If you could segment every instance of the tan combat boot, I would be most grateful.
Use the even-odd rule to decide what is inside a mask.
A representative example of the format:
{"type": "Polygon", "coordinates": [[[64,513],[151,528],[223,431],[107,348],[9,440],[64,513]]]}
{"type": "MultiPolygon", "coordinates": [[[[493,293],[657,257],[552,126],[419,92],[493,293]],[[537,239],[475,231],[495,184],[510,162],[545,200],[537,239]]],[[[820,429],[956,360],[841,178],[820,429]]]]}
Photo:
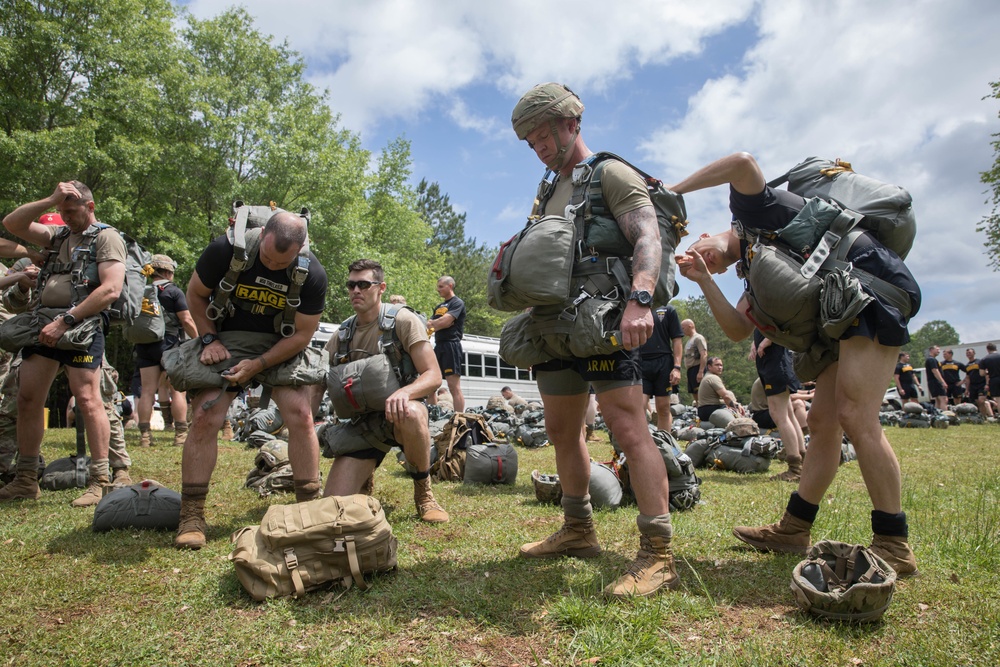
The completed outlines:
{"type": "Polygon", "coordinates": [[[737,538],[761,551],[771,551],[789,553],[805,554],[810,545],[810,532],[812,523],[793,516],[786,510],[782,518],[779,522],[760,527],[752,527],[740,526],[733,528],[733,533],[737,538]]]}
{"type": "Polygon", "coordinates": [[[205,546],[206,542],[207,523],[204,514],[206,495],[191,496],[182,494],[180,517],[177,534],[174,541],[175,548],[197,550],[205,546]]]}
{"type": "Polygon", "coordinates": [[[225,441],[232,441],[235,437],[235,436],[231,421],[227,419],[225,420],[221,434],[221,438],[225,441]]]}
{"type": "Polygon", "coordinates": [[[565,516],[563,525],[558,531],[541,541],[525,544],[520,547],[520,556],[527,558],[552,558],[564,556],[569,556],[581,558],[590,558],[595,557],[601,553],[592,518],[582,519],[565,516]]]}
{"type": "Polygon", "coordinates": [[[899,577],[907,577],[919,575],[914,554],[905,538],[897,536],[888,536],[874,534],[870,550],[887,562],[896,572],[899,577]]]}
{"type": "Polygon", "coordinates": [[[134,482],[131,478],[127,468],[115,468],[113,471],[113,476],[112,483],[115,488],[122,488],[132,486],[134,482]]]}
{"type": "Polygon", "coordinates": [[[76,507],[85,507],[97,505],[106,493],[110,491],[112,487],[111,479],[106,475],[95,476],[91,475],[90,484],[82,495],[71,502],[71,506],[76,507]]]}
{"type": "Polygon", "coordinates": [[[140,440],[139,447],[147,448],[153,445],[153,438],[151,430],[140,430],[140,440]]]}
{"type": "Polygon", "coordinates": [[[0,488],[0,502],[4,502],[16,500],[40,500],[41,494],[38,482],[38,475],[37,470],[24,470],[18,469],[15,477],[12,481],[0,488]]]}
{"type": "Polygon", "coordinates": [[[175,430],[173,444],[177,447],[183,447],[186,442],[188,434],[188,425],[183,422],[177,422],[175,425],[175,430]]]}
{"type": "Polygon", "coordinates": [[[585,442],[600,442],[601,438],[596,433],[594,427],[587,425],[586,428],[585,442]]]}
{"type": "Polygon", "coordinates": [[[431,482],[429,476],[419,480],[414,479],[414,500],[420,520],[431,523],[444,523],[450,520],[448,513],[441,507],[435,499],[431,490],[431,482]]]}
{"type": "Polygon", "coordinates": [[[769,477],[770,481],[780,481],[797,482],[801,479],[802,461],[801,459],[794,461],[788,461],[786,458],[788,468],[785,472],[769,477]]]}
{"type": "Polygon", "coordinates": [[[641,535],[639,548],[636,559],[630,564],[625,574],[604,589],[604,595],[611,597],[649,596],[664,587],[671,590],[676,589],[681,585],[675,568],[670,541],[663,537],[641,535]]]}

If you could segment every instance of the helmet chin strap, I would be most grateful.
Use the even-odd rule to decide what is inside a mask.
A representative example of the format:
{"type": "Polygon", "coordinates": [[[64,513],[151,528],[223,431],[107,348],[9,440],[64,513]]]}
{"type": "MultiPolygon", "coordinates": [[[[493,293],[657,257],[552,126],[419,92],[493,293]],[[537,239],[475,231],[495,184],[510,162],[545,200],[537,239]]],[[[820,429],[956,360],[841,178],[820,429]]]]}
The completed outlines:
{"type": "Polygon", "coordinates": [[[566,158],[566,154],[573,145],[577,136],[579,136],[580,130],[580,126],[579,121],[577,121],[574,133],[567,145],[562,145],[560,141],[558,130],[558,126],[555,118],[549,118],[549,127],[554,141],[557,148],[557,153],[553,158],[546,166],[554,172],[559,172],[564,165],[566,158]]]}

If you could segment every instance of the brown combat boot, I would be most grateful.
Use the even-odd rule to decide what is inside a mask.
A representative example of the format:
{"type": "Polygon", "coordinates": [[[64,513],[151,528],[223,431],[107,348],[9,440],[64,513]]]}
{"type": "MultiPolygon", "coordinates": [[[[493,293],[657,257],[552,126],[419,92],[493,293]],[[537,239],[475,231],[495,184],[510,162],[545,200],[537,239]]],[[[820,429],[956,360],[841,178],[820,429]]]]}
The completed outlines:
{"type": "Polygon", "coordinates": [[[147,448],[153,445],[153,438],[151,430],[140,430],[140,438],[139,447],[143,448],[147,448]]]}
{"type": "Polygon", "coordinates": [[[912,550],[904,537],[879,535],[875,534],[869,548],[877,555],[887,562],[896,572],[899,577],[907,577],[919,575],[914,554],[912,550]]]}
{"type": "Polygon", "coordinates": [[[122,488],[134,485],[134,483],[130,476],[129,472],[127,468],[115,468],[113,471],[112,485],[116,488],[122,488]]]}
{"type": "Polygon", "coordinates": [[[293,480],[293,485],[296,498],[296,502],[306,502],[320,498],[322,494],[322,487],[317,478],[310,480],[293,480]]]}
{"type": "Polygon", "coordinates": [[[188,434],[188,427],[187,423],[181,422],[177,422],[175,425],[175,430],[174,434],[173,445],[177,447],[183,447],[186,442],[188,434]]]}
{"type": "Polygon", "coordinates": [[[798,518],[792,515],[786,510],[782,518],[779,522],[760,527],[754,527],[740,526],[733,528],[732,532],[737,538],[761,551],[771,551],[789,553],[805,554],[810,545],[810,532],[812,523],[798,518]]]}
{"type": "Polygon", "coordinates": [[[592,518],[581,519],[565,515],[563,525],[558,531],[541,541],[525,544],[520,547],[520,556],[527,558],[552,558],[564,556],[569,556],[581,558],[590,558],[595,557],[601,553],[592,518]]]}
{"type": "Polygon", "coordinates": [[[182,494],[180,517],[177,534],[174,541],[175,548],[197,550],[206,545],[207,524],[204,513],[207,494],[189,495],[182,494]]]}
{"type": "Polygon", "coordinates": [[[435,499],[431,490],[431,482],[429,476],[422,479],[414,479],[414,500],[420,520],[431,523],[444,523],[450,520],[448,513],[441,507],[435,499]]]}
{"type": "Polygon", "coordinates": [[[594,427],[587,425],[585,438],[586,442],[600,442],[601,438],[596,433],[594,427]]]}
{"type": "Polygon", "coordinates": [[[785,472],[771,476],[769,479],[772,481],[780,481],[797,482],[801,479],[802,460],[790,461],[786,459],[788,468],[785,472]]]}
{"type": "Polygon", "coordinates": [[[37,470],[24,470],[18,469],[15,477],[12,481],[0,488],[0,502],[6,502],[16,500],[40,500],[41,494],[38,482],[38,474],[37,470]]]}
{"type": "Polygon", "coordinates": [[[225,420],[221,434],[221,438],[225,441],[232,441],[235,437],[235,436],[231,421],[227,419],[225,420]]]}
{"type": "Polygon", "coordinates": [[[605,596],[622,598],[635,596],[644,597],[651,595],[662,588],[673,590],[681,586],[675,568],[670,541],[663,537],[641,535],[639,548],[636,559],[630,564],[625,574],[604,589],[605,596]]]}
{"type": "Polygon", "coordinates": [[[71,506],[76,507],[85,507],[97,505],[106,493],[112,489],[112,482],[109,476],[105,475],[91,475],[90,484],[82,495],[71,502],[71,506]]]}

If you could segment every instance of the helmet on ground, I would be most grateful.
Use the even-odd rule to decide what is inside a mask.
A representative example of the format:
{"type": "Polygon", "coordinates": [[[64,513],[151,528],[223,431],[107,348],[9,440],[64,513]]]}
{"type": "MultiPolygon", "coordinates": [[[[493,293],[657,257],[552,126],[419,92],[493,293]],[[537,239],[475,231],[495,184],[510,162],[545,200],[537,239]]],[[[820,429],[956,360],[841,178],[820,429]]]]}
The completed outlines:
{"type": "Polygon", "coordinates": [[[536,498],[540,503],[549,503],[557,505],[561,504],[562,493],[562,489],[558,474],[545,474],[541,473],[537,470],[532,470],[531,477],[535,492],[536,498]]]}
{"type": "Polygon", "coordinates": [[[798,606],[805,611],[824,618],[853,622],[871,622],[880,618],[891,602],[897,576],[895,571],[881,558],[866,547],[825,540],[814,544],[809,550],[806,559],[797,564],[793,571],[791,585],[798,606]]]}
{"type": "Polygon", "coordinates": [[[278,439],[273,439],[263,444],[255,457],[255,465],[257,469],[263,472],[269,472],[282,465],[289,462],[288,451],[288,442],[278,439]]]}
{"type": "Polygon", "coordinates": [[[594,508],[606,508],[615,509],[620,506],[623,495],[623,487],[618,475],[607,465],[591,461],[590,465],[591,469],[589,488],[591,503],[594,508]]]}
{"type": "Polygon", "coordinates": [[[741,438],[745,437],[756,436],[760,434],[759,426],[752,418],[746,417],[737,417],[728,422],[725,426],[726,433],[733,436],[741,438]]]}
{"type": "Polygon", "coordinates": [[[700,487],[695,477],[695,483],[686,488],[669,492],[669,503],[672,508],[678,511],[684,511],[693,508],[700,500],[700,487]]]}
{"type": "Polygon", "coordinates": [[[559,118],[579,118],[584,110],[584,105],[578,96],[564,84],[549,82],[536,85],[522,96],[514,108],[511,119],[513,128],[519,139],[524,140],[528,134],[544,121],[559,118]]]}

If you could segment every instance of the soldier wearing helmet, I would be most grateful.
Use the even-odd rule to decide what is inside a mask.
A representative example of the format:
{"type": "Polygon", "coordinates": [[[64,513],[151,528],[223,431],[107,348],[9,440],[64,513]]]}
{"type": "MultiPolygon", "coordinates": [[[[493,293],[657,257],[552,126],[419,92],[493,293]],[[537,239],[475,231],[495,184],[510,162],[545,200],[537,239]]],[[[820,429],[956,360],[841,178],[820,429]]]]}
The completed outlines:
{"type": "MultiPolygon", "coordinates": [[[[601,552],[591,515],[589,454],[583,438],[590,386],[594,387],[605,419],[636,473],[632,479],[639,508],[640,549],[628,572],[604,590],[610,596],[649,595],[663,588],[677,588],[679,583],[672,558],[668,484],[665,467],[646,426],[638,348],[645,343],[654,328],[650,297],[659,278],[661,255],[657,217],[644,181],[631,167],[615,159],[605,164],[600,184],[601,193],[623,235],[634,248],[631,260],[631,294],[617,297],[624,310],[620,327],[623,348],[610,355],[556,359],[533,366],[546,410],[546,429],[557,453],[557,468],[563,492],[564,527],[543,541],[522,545],[520,552],[524,558],[547,558],[563,556],[592,557],[601,552]]],[[[545,82],[529,90],[516,105],[511,118],[514,131],[555,176],[546,199],[537,203],[533,215],[562,215],[574,191],[573,168],[593,154],[581,136],[581,118],[584,106],[579,97],[563,84],[545,82]]]]}

